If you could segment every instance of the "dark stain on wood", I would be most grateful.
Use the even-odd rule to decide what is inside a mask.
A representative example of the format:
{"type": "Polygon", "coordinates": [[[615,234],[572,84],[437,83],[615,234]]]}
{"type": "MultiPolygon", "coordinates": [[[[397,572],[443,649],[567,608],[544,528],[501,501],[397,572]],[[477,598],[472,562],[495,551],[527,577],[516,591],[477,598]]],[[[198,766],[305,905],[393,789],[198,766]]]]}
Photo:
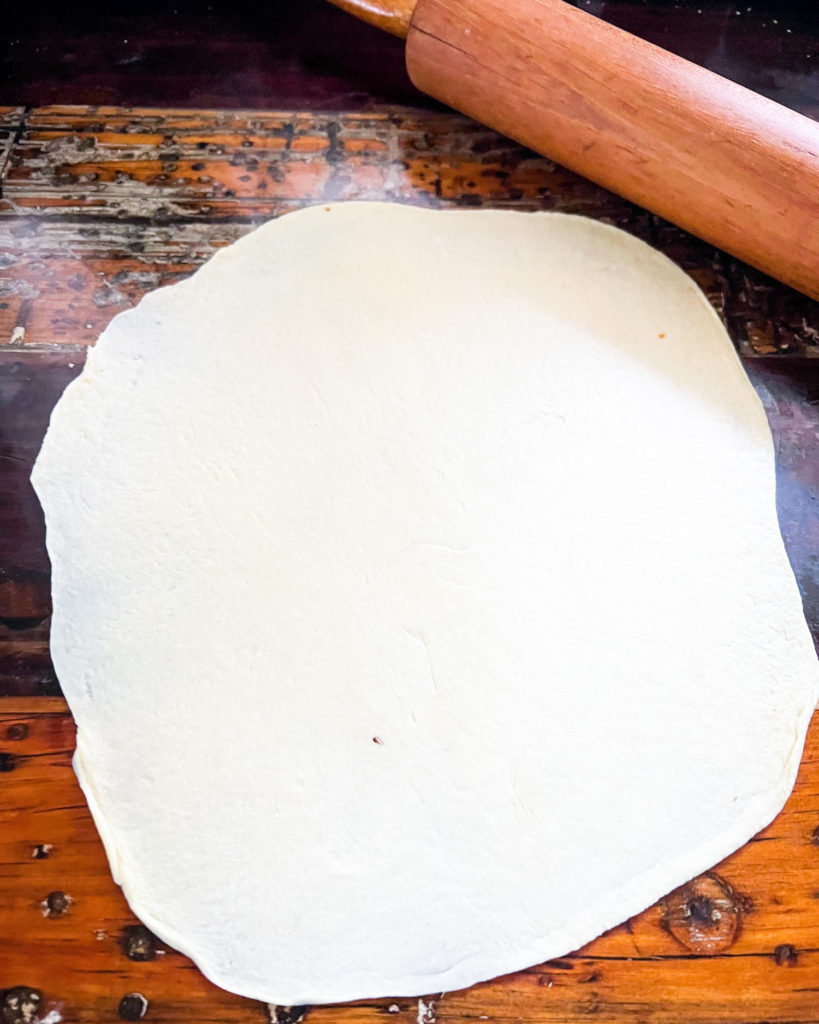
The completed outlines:
{"type": "Polygon", "coordinates": [[[132,961],[143,962],[155,960],[157,956],[157,939],[143,924],[127,926],[122,933],[122,946],[126,956],[132,961]]]}
{"type": "Polygon", "coordinates": [[[38,367],[31,364],[24,355],[0,352],[0,524],[0,692],[43,694],[59,692],[48,652],[48,625],[51,608],[50,589],[50,568],[44,545],[45,529],[41,510],[29,478],[53,405],[68,381],[81,370],[83,353],[41,353],[38,367]]]}
{"type": "Polygon", "coordinates": [[[268,1016],[270,1024],[300,1024],[308,1014],[310,1007],[305,1005],[284,1006],[274,1005],[268,1005],[268,1016]]]}
{"type": "Polygon", "coordinates": [[[149,1006],[149,1002],[143,994],[136,992],[132,992],[123,996],[118,1005],[118,1015],[123,1021],[133,1022],[141,1020],[146,1015],[149,1006]]]}
{"type": "Polygon", "coordinates": [[[798,956],[794,946],[791,944],[781,944],[776,946],[774,953],[774,959],[778,967],[785,966],[791,967],[796,966],[798,960],[798,956]]]}
{"type": "MultiPolygon", "coordinates": [[[[381,104],[410,103],[432,107],[437,106],[413,89],[405,72],[402,41],[376,31],[319,0],[283,0],[269,5],[246,0],[216,0],[204,6],[179,4],[172,7],[147,0],[121,11],[100,0],[87,0],[81,5],[49,4],[47,18],[39,18],[27,5],[5,5],[4,32],[11,45],[0,51],[0,101],[36,105],[53,102],[201,106],[241,109],[274,106],[334,110],[365,110],[381,104]]],[[[666,0],[572,0],[577,6],[813,116],[819,115],[815,81],[815,18],[812,0],[760,0],[737,8],[725,0],[709,0],[695,7],[666,0]]]]}
{"type": "Polygon", "coordinates": [[[42,994],[39,990],[24,986],[16,986],[0,993],[0,1015],[2,1019],[2,1024],[37,1024],[42,1000],[42,994]]]}
{"type": "Polygon", "coordinates": [[[57,918],[66,914],[72,902],[71,898],[64,892],[60,890],[56,890],[49,893],[44,901],[44,911],[49,918],[57,918]]]}

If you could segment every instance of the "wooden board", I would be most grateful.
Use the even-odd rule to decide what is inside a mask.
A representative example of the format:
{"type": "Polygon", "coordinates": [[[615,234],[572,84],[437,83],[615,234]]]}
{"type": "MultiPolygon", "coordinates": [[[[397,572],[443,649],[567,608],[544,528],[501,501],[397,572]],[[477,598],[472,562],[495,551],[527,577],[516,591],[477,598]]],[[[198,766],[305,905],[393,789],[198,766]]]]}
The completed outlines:
{"type": "MultiPolygon", "coordinates": [[[[819,307],[672,227],[461,117],[405,110],[351,115],[62,108],[0,109],[0,865],[0,1014],[3,1024],[52,1024],[136,1018],[144,995],[148,1021],[295,1022],[303,1012],[325,1024],[361,1021],[387,1015],[412,1024],[489,1020],[571,1022],[584,1017],[640,1022],[819,1022],[819,722],[814,723],[796,790],[785,813],[742,851],[649,910],[569,957],[459,993],[287,1011],[229,995],[207,982],[189,962],[141,929],[115,885],[69,763],[75,735],[48,656],[49,576],[41,512],[27,479],[52,407],[68,380],[80,371],[87,347],[111,318],[150,290],[180,279],[259,222],[309,203],[358,198],[461,207],[546,208],[595,216],[624,227],[669,253],[701,284],[728,325],[767,410],[777,445],[779,519],[815,636],[819,637],[819,358],[819,307]]],[[[702,734],[691,737],[691,756],[719,739],[731,722],[703,721],[702,734]]]]}

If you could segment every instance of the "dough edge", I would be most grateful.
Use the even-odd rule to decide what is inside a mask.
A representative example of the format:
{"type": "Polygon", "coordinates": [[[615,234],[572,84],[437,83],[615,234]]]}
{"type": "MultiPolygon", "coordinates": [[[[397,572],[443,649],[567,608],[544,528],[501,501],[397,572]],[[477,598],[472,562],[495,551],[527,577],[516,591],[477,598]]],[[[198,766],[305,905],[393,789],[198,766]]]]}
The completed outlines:
{"type": "MultiPolygon", "coordinates": [[[[135,915],[162,941],[190,958],[212,983],[238,995],[281,1006],[323,1004],[393,997],[413,997],[467,988],[479,982],[516,972],[573,951],[651,906],[676,887],[710,869],[738,849],[773,820],[782,809],[794,786],[808,729],[819,693],[815,682],[812,702],[801,712],[778,785],[755,800],[718,835],[670,860],[660,862],[611,893],[606,902],[593,904],[571,922],[549,932],[531,944],[486,956],[468,957],[435,974],[389,979],[376,985],[353,977],[344,987],[310,992],[277,991],[274,979],[265,989],[252,987],[223,973],[197,952],[197,944],[157,918],[143,907],[139,896],[123,872],[115,838],[108,826],[86,765],[85,735],[78,721],[76,748],[72,763],[104,847],[113,876],[135,915]]],[[[122,312],[106,327],[89,353],[83,372],[68,385],[56,405],[61,419],[75,402],[82,402],[81,388],[91,383],[98,359],[106,357],[112,324],[121,317],[132,315],[143,303],[156,309],[176,289],[189,288],[201,271],[230,257],[233,249],[273,227],[282,218],[274,218],[212,256],[194,275],[170,286],[147,293],[133,309],[122,312]]],[[[725,332],[725,328],[709,300],[693,280],[666,255],[623,229],[582,215],[535,210],[536,217],[580,221],[590,230],[616,237],[624,253],[654,260],[656,267],[674,275],[725,332]]],[[[55,422],[54,413],[32,473],[32,482],[45,511],[47,549],[49,533],[61,531],[52,522],[47,507],[47,466],[54,457],[49,450],[48,435],[55,422]]],[[[395,203],[356,201],[329,204],[336,213],[354,206],[398,207],[411,215],[468,214],[474,211],[440,210],[395,203]]],[[[747,377],[739,357],[732,344],[736,369],[743,374],[763,416],[762,402],[747,377]]],[[[320,214],[328,204],[317,204],[296,212],[303,217],[320,214]]],[[[519,214],[525,211],[483,210],[483,216],[519,214]]],[[[770,442],[771,469],[773,473],[774,445],[770,442]]],[[[60,652],[55,652],[55,663],[61,659],[60,652]]],[[[800,599],[794,580],[794,595],[800,599]]]]}
{"type": "Polygon", "coordinates": [[[120,886],[132,911],[160,940],[191,959],[208,980],[231,993],[279,1006],[321,1005],[391,997],[416,997],[465,989],[481,982],[518,972],[572,952],[655,904],[675,888],[708,870],[742,847],[780,813],[794,786],[813,708],[803,710],[778,787],[753,803],[721,833],[693,850],[687,850],[671,861],[661,861],[610,894],[607,904],[595,903],[571,922],[542,936],[536,943],[509,950],[504,957],[493,953],[490,961],[482,957],[467,957],[442,972],[386,980],[375,987],[358,986],[353,978],[345,988],[299,992],[277,991],[274,979],[268,988],[256,988],[221,972],[197,951],[197,944],[148,912],[121,870],[116,843],[108,828],[85,765],[83,733],[78,727],[76,749],[72,763],[108,858],[114,880],[120,886]]]}

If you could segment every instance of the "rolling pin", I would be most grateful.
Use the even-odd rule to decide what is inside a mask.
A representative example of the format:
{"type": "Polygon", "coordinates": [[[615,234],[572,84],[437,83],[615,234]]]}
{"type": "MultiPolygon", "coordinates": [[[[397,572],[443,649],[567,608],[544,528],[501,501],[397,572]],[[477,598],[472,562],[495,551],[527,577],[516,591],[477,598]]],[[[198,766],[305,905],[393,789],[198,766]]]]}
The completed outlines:
{"type": "Polygon", "coordinates": [[[819,300],[819,124],[745,88],[613,26],[560,0],[332,0],[336,5],[406,40],[406,65],[413,84],[422,91],[632,201],[819,300]]]}

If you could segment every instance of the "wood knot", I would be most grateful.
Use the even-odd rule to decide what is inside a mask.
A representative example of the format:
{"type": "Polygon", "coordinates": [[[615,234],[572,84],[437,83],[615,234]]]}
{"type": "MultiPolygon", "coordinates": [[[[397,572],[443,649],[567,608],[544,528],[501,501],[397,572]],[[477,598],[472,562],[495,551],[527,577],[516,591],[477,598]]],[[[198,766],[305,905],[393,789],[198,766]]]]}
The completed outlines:
{"type": "Polygon", "coordinates": [[[14,757],[12,754],[4,752],[0,752],[0,773],[9,772],[13,771],[16,766],[14,757]]]}
{"type": "Polygon", "coordinates": [[[736,894],[728,883],[715,874],[709,873],[697,878],[669,894],[663,901],[663,926],[684,948],[700,953],[711,954],[723,951],[731,947],[741,932],[743,911],[747,909],[747,901],[736,894]]]}
{"type": "Polygon", "coordinates": [[[42,1001],[42,995],[40,991],[24,986],[17,986],[0,993],[0,1014],[3,1024],[35,1024],[39,1019],[39,1011],[42,1001]]]}
{"type": "Polygon", "coordinates": [[[11,741],[19,741],[24,739],[28,736],[29,730],[28,724],[24,722],[17,722],[9,725],[6,730],[6,738],[11,741]]]}
{"type": "Polygon", "coordinates": [[[41,903],[43,915],[49,918],[55,918],[63,916],[67,911],[73,901],[64,891],[51,891],[41,903]]]}
{"type": "Polygon", "coordinates": [[[299,1024],[305,1017],[311,1007],[304,1005],[282,1006],[271,1003],[267,1005],[268,1017],[270,1024],[299,1024]]]}
{"type": "Polygon", "coordinates": [[[692,898],[688,904],[688,915],[693,923],[706,927],[714,927],[720,920],[722,915],[711,898],[701,895],[697,895],[692,898]]]}
{"type": "Polygon", "coordinates": [[[774,951],[774,958],[777,966],[785,966],[792,967],[797,965],[798,956],[795,947],[790,944],[779,944],[774,951]]]}
{"type": "Polygon", "coordinates": [[[819,825],[812,831],[812,840],[813,844],[819,846],[819,825]]]}
{"type": "Polygon", "coordinates": [[[125,928],[123,934],[123,948],[127,958],[138,962],[151,961],[157,958],[157,941],[153,934],[143,925],[134,925],[125,928]]]}
{"type": "Polygon", "coordinates": [[[133,1022],[141,1020],[146,1014],[149,1006],[149,1003],[145,996],[137,992],[133,992],[125,994],[120,1001],[118,1008],[118,1013],[120,1018],[125,1021],[133,1022]]]}

